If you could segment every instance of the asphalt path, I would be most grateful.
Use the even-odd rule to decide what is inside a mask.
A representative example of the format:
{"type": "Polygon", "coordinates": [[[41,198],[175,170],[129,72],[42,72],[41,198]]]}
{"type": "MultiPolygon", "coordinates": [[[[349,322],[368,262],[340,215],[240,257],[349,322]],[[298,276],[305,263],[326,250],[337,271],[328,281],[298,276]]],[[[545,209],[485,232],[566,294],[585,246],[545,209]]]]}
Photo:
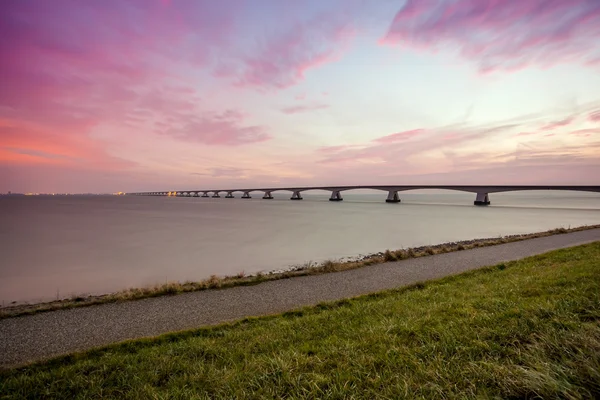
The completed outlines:
{"type": "Polygon", "coordinates": [[[589,230],[418,258],[380,264],[342,272],[293,278],[267,282],[252,286],[243,286],[219,290],[210,290],[117,303],[54,311],[0,320],[0,367],[8,368],[130,339],[154,336],[169,332],[197,328],[237,320],[247,317],[274,314],[324,302],[357,296],[438,278],[564,248],[600,240],[600,229],[589,230]]]}

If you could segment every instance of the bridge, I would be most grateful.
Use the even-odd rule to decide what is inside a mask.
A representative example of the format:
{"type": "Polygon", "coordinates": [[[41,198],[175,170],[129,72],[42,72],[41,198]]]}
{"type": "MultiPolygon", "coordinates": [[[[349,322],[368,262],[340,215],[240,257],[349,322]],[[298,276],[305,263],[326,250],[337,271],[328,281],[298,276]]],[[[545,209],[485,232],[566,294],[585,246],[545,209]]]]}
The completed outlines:
{"type": "Polygon", "coordinates": [[[437,189],[476,193],[474,205],[482,206],[491,204],[489,197],[490,193],[518,191],[547,190],[570,191],[600,192],[600,186],[546,186],[532,185],[528,186],[520,185],[513,186],[455,185],[371,185],[359,186],[361,185],[351,186],[294,187],[274,188],[232,189],[186,190],[127,193],[127,195],[146,196],[210,197],[220,199],[221,193],[225,193],[225,198],[235,198],[234,193],[242,193],[241,199],[250,199],[253,192],[263,192],[262,199],[273,199],[272,192],[285,191],[292,193],[291,200],[302,200],[302,192],[314,190],[331,191],[330,201],[343,201],[341,193],[345,191],[364,189],[387,192],[386,203],[401,203],[398,192],[423,189],[437,189]]]}

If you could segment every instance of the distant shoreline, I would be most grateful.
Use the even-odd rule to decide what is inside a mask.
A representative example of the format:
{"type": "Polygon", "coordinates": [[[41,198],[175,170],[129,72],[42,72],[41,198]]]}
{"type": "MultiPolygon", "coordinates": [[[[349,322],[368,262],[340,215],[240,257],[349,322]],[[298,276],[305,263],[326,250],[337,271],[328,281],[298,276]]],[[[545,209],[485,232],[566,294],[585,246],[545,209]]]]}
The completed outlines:
{"type": "Polygon", "coordinates": [[[250,275],[241,272],[232,276],[219,277],[215,275],[202,281],[174,282],[138,288],[133,288],[102,295],[83,295],[47,302],[18,304],[0,307],[0,319],[29,315],[44,312],[109,303],[137,300],[147,298],[211,289],[223,289],[232,287],[253,285],[268,281],[291,278],[301,276],[329,273],[359,268],[371,265],[469,249],[479,247],[483,247],[541,237],[600,228],[600,225],[586,225],[574,228],[560,228],[536,233],[509,235],[503,237],[474,239],[446,243],[373,253],[361,256],[343,258],[316,263],[311,262],[265,273],[261,272],[250,275]]]}

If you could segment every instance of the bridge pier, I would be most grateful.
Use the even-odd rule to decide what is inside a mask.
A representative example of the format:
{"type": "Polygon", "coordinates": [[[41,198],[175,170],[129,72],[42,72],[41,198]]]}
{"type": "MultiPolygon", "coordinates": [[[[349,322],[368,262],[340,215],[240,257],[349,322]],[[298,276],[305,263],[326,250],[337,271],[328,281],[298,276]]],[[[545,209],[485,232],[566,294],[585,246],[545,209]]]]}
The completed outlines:
{"type": "Polygon", "coordinates": [[[199,197],[199,192],[194,192],[193,198],[194,197],[199,197]]]}
{"type": "Polygon", "coordinates": [[[401,201],[398,194],[398,191],[389,191],[386,199],[386,203],[400,203],[401,201]]]}
{"type": "Polygon", "coordinates": [[[250,199],[251,197],[249,193],[250,192],[244,192],[241,198],[244,199],[250,199]]]}
{"type": "Polygon", "coordinates": [[[226,194],[225,198],[234,198],[233,193],[231,192],[227,192],[227,196],[226,194]]]}
{"type": "Polygon", "coordinates": [[[474,200],[474,205],[481,206],[486,206],[491,204],[489,200],[489,198],[488,193],[477,193],[476,198],[475,202],[474,200]]]}
{"type": "Polygon", "coordinates": [[[200,196],[205,198],[209,197],[208,192],[203,192],[202,196],[200,196]]]}
{"type": "Polygon", "coordinates": [[[302,200],[301,193],[300,191],[294,191],[292,197],[289,199],[294,200],[302,200]]]}
{"type": "Polygon", "coordinates": [[[271,193],[272,192],[265,192],[264,197],[263,195],[262,199],[273,199],[273,197],[271,193]]]}
{"type": "Polygon", "coordinates": [[[220,198],[221,196],[220,197],[219,192],[213,192],[213,196],[211,197],[216,198],[220,198]]]}
{"type": "Polygon", "coordinates": [[[329,201],[343,201],[343,199],[341,195],[340,191],[332,191],[331,198],[330,196],[329,201]]]}

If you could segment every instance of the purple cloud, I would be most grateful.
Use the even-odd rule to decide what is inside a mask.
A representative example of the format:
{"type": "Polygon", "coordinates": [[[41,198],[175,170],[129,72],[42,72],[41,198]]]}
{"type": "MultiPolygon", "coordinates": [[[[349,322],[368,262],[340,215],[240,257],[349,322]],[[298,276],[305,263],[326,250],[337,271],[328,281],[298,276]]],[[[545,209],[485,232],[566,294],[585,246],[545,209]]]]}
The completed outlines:
{"type": "Polygon", "coordinates": [[[414,48],[432,50],[444,47],[453,49],[457,48],[462,56],[477,63],[481,72],[510,71],[532,65],[542,67],[573,61],[597,66],[600,54],[600,2],[596,0],[407,0],[403,7],[398,11],[381,43],[405,46],[414,48]]]}
{"type": "Polygon", "coordinates": [[[237,78],[237,85],[241,87],[252,87],[264,89],[278,88],[283,89],[294,85],[303,79],[306,72],[321,65],[334,61],[340,57],[346,49],[350,39],[354,36],[354,31],[346,21],[341,21],[330,15],[326,15],[303,24],[298,24],[282,34],[269,37],[263,45],[256,51],[242,60],[241,73],[237,78]]]}
{"type": "Polygon", "coordinates": [[[249,126],[244,123],[244,115],[238,111],[232,110],[228,110],[222,113],[205,113],[201,115],[190,114],[181,118],[181,122],[174,124],[166,129],[158,130],[159,133],[165,135],[181,140],[200,143],[208,145],[235,146],[247,144],[263,142],[271,139],[271,137],[266,131],[264,127],[258,126],[249,126]]]}

